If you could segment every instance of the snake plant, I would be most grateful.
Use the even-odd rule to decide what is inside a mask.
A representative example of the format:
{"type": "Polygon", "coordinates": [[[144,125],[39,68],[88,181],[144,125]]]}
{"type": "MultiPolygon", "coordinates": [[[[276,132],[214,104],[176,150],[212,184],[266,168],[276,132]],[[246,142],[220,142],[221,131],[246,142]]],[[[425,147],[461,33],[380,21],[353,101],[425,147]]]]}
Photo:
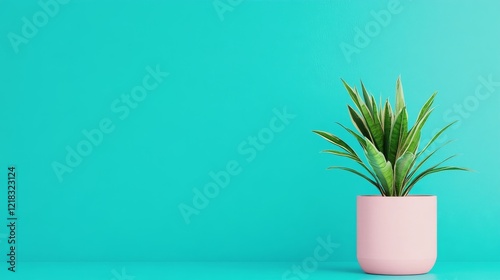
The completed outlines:
{"type": "Polygon", "coordinates": [[[340,149],[332,150],[325,150],[324,152],[352,160],[360,166],[365,172],[343,166],[333,166],[328,169],[339,169],[353,173],[365,179],[376,187],[382,196],[407,196],[416,183],[428,175],[444,171],[458,170],[465,171],[469,169],[453,166],[441,166],[456,155],[451,156],[427,168],[423,169],[424,164],[440,149],[451,141],[445,143],[432,152],[425,154],[428,149],[441,134],[454,124],[454,122],[443,127],[434,135],[428,143],[419,150],[422,129],[433,110],[432,106],[437,92],[431,95],[421,109],[413,126],[409,128],[407,108],[405,103],[402,84],[399,77],[396,83],[396,105],[394,111],[388,99],[383,104],[380,100],[378,105],[374,96],[368,93],[363,83],[361,81],[362,98],[356,88],[349,86],[343,79],[342,81],[356,108],[348,106],[348,113],[357,132],[339,123],[338,124],[355,138],[362,148],[368,164],[366,164],[353,148],[342,139],[328,132],[316,130],[312,131],[340,149]]]}

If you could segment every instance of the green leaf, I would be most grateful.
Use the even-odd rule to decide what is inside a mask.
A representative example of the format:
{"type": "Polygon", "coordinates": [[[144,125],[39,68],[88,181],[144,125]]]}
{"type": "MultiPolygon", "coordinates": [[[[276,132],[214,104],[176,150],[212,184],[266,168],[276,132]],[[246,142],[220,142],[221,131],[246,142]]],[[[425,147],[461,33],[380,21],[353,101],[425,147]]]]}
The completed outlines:
{"type": "Polygon", "coordinates": [[[431,109],[431,107],[437,94],[437,92],[434,92],[429,98],[423,106],[420,111],[417,118],[417,122],[418,122],[424,118],[431,109]]]}
{"type": "Polygon", "coordinates": [[[402,109],[399,113],[393,126],[391,132],[390,140],[390,144],[388,152],[388,159],[391,163],[395,163],[397,156],[398,151],[400,148],[401,139],[403,138],[406,133],[407,123],[404,122],[407,120],[407,113],[406,109],[402,109]]]}
{"type": "Polygon", "coordinates": [[[361,106],[361,102],[362,102],[357,92],[352,88],[342,79],[341,80],[354,103],[359,110],[361,106]]]}
{"type": "Polygon", "coordinates": [[[410,143],[410,145],[406,151],[407,152],[408,152],[416,154],[416,152],[418,148],[420,143],[421,131],[420,131],[414,136],[414,140],[410,143]]]}
{"type": "Polygon", "coordinates": [[[365,154],[367,158],[370,165],[374,171],[377,177],[384,189],[387,195],[392,195],[393,191],[393,171],[391,163],[385,159],[384,155],[376,149],[374,145],[369,139],[365,138],[366,147],[365,154]]]}
{"type": "MultiPolygon", "coordinates": [[[[380,94],[379,99],[379,108],[383,108],[384,104],[382,101],[382,97],[380,94]]],[[[381,115],[381,119],[383,116],[384,115],[381,115]]]]}
{"type": "Polygon", "coordinates": [[[361,84],[364,101],[367,106],[370,110],[370,111],[373,115],[373,109],[375,105],[376,107],[376,103],[373,102],[364,85],[362,81],[361,80],[361,84]]]}
{"type": "MultiPolygon", "coordinates": [[[[406,139],[408,136],[408,116],[407,111],[405,106],[402,110],[403,113],[403,111],[405,112],[402,117],[402,122],[401,126],[400,135],[399,141],[400,145],[398,145],[398,150],[397,148],[398,153],[396,155],[396,159],[404,153],[399,153],[401,144],[404,143],[405,143],[406,139]]],[[[416,152],[411,152],[414,153],[416,152]]]]}
{"type": "Polygon", "coordinates": [[[361,104],[361,112],[369,130],[371,137],[378,150],[383,150],[383,133],[380,121],[377,121],[377,118],[373,118],[367,108],[365,104],[361,104]]]}
{"type": "Polygon", "coordinates": [[[360,158],[353,154],[340,151],[334,150],[325,150],[322,152],[344,157],[351,159],[355,161],[361,161],[360,158]]]}
{"type": "Polygon", "coordinates": [[[388,158],[390,146],[390,142],[391,132],[393,124],[392,109],[388,100],[387,99],[385,104],[384,111],[384,154],[386,158],[388,158]]]}
{"type": "Polygon", "coordinates": [[[469,169],[460,167],[450,166],[447,166],[443,167],[432,167],[426,170],[417,176],[414,180],[405,190],[403,194],[403,196],[404,196],[408,195],[414,185],[420,180],[428,175],[445,171],[472,171],[469,169]]]}
{"type": "Polygon", "coordinates": [[[372,115],[377,116],[379,117],[378,113],[377,115],[378,111],[382,108],[381,106],[379,110],[379,105],[377,105],[377,101],[376,103],[375,99],[373,95],[371,97],[371,101],[373,105],[373,110],[374,114],[372,115]]]}
{"type": "Polygon", "coordinates": [[[382,136],[382,146],[380,147],[380,151],[383,151],[383,146],[384,132],[383,128],[384,124],[384,116],[381,111],[383,111],[383,107],[378,107],[375,100],[373,96],[372,97],[372,103],[374,104],[373,109],[373,113],[372,115],[375,120],[375,121],[380,128],[382,136]]]}
{"type": "Polygon", "coordinates": [[[408,194],[418,181],[430,174],[452,170],[469,170],[465,168],[450,166],[442,167],[440,165],[454,156],[450,157],[434,165],[420,173],[420,169],[442,146],[426,156],[420,162],[416,161],[436,140],[440,135],[454,123],[450,124],[442,128],[417,154],[423,128],[433,110],[432,106],[437,92],[433,93],[420,110],[417,118],[412,128],[408,131],[408,115],[405,103],[402,82],[399,76],[396,83],[396,105],[394,111],[389,101],[377,103],[374,96],[369,93],[361,80],[361,86],[362,98],[355,87],[349,86],[343,79],[342,82],[355,106],[348,106],[348,112],[356,129],[352,130],[340,124],[343,128],[355,138],[363,149],[368,163],[364,162],[348,144],[338,137],[327,132],[319,131],[312,131],[320,136],[341,149],[342,150],[325,150],[324,152],[337,156],[347,158],[356,162],[364,168],[367,172],[346,167],[334,166],[330,168],[343,170],[360,176],[375,186],[383,196],[403,196],[408,194]]]}
{"type": "MultiPolygon", "coordinates": [[[[359,144],[361,145],[363,149],[366,149],[366,146],[365,139],[352,130],[337,122],[338,126],[339,125],[347,131],[358,140],[359,144]]],[[[359,160],[357,161],[366,171],[372,175],[372,177],[376,178],[376,176],[372,170],[368,168],[364,162],[356,155],[357,156],[359,160]]]]}
{"type": "Polygon", "coordinates": [[[415,142],[420,142],[420,132],[432,111],[431,107],[434,101],[437,92],[434,92],[431,96],[426,102],[421,109],[418,116],[415,124],[410,131],[406,140],[402,146],[400,152],[401,154],[407,151],[409,147],[414,147],[419,144],[415,142]]]}
{"type": "Polygon", "coordinates": [[[385,119],[386,109],[385,105],[381,104],[380,109],[381,109],[379,113],[379,119],[381,120],[382,128],[382,129],[385,133],[385,119]]]}
{"type": "MultiPolygon", "coordinates": [[[[408,176],[408,178],[411,178],[423,165],[427,160],[431,158],[434,154],[447,145],[453,141],[451,140],[448,141],[440,146],[428,155],[421,161],[419,163],[414,169],[408,176]]],[[[414,160],[414,164],[419,155],[417,153],[417,155],[414,160]]]]}
{"type": "Polygon", "coordinates": [[[346,151],[355,155],[356,155],[355,151],[346,143],[338,137],[327,132],[315,130],[313,132],[319,135],[326,140],[331,143],[341,148],[346,151]]]}
{"type": "Polygon", "coordinates": [[[320,131],[312,131],[315,133],[319,135],[324,138],[331,143],[341,148],[348,153],[332,150],[327,150],[323,152],[325,152],[339,156],[341,156],[349,158],[355,161],[360,165],[375,178],[377,178],[376,177],[373,171],[369,169],[352,148],[343,141],[337,137],[329,133],[320,131]]]}
{"type": "Polygon", "coordinates": [[[382,195],[384,195],[384,191],[378,183],[370,178],[364,174],[354,169],[346,167],[338,166],[332,166],[327,169],[338,169],[347,171],[357,175],[363,178],[375,186],[380,191],[382,195]]]}
{"type": "Polygon", "coordinates": [[[455,155],[451,155],[453,156],[448,157],[436,164],[430,167],[411,179],[406,187],[406,189],[404,192],[408,193],[415,184],[416,183],[421,179],[426,176],[427,173],[432,170],[439,167],[440,165],[449,160],[457,156],[455,155]]]}
{"type": "Polygon", "coordinates": [[[371,135],[366,124],[362,118],[352,107],[348,105],[348,110],[353,124],[362,135],[370,139],[373,137],[371,135]]]}
{"type": "Polygon", "coordinates": [[[450,127],[458,121],[455,121],[451,123],[442,128],[439,132],[434,135],[431,139],[417,155],[417,157],[424,153],[433,143],[437,139],[450,127]]]}
{"type": "Polygon", "coordinates": [[[397,159],[395,166],[394,173],[394,178],[395,191],[396,195],[401,195],[404,184],[406,177],[414,162],[415,156],[416,155],[408,152],[403,155],[397,159]]]}
{"type": "Polygon", "coordinates": [[[426,114],[420,119],[418,121],[409,132],[405,142],[400,147],[399,153],[401,154],[407,151],[411,146],[412,148],[416,146],[418,147],[418,144],[420,140],[421,131],[428,118],[432,112],[434,110],[430,109],[432,110],[428,110],[426,114]]]}
{"type": "Polygon", "coordinates": [[[377,147],[379,151],[383,152],[384,146],[384,134],[381,119],[379,118],[379,114],[377,106],[373,98],[374,105],[375,104],[373,107],[373,112],[372,116],[374,120],[376,129],[374,133],[378,133],[376,134],[380,136],[377,136],[380,142],[377,147]]]}
{"type": "Polygon", "coordinates": [[[396,84],[396,112],[399,113],[405,106],[406,108],[405,103],[403,89],[400,76],[398,78],[396,84]]]}
{"type": "Polygon", "coordinates": [[[338,126],[339,125],[347,131],[353,136],[355,137],[361,146],[362,146],[364,150],[366,146],[365,141],[363,137],[352,130],[346,127],[340,123],[337,122],[338,126]]]}

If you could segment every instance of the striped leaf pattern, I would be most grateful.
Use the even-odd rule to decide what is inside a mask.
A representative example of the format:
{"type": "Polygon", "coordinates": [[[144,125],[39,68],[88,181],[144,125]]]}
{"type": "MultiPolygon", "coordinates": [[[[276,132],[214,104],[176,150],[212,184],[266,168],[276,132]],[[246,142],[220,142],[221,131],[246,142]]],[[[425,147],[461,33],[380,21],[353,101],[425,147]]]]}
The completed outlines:
{"type": "Polygon", "coordinates": [[[440,166],[455,156],[452,156],[420,172],[420,170],[431,157],[448,142],[426,155],[423,155],[431,146],[454,122],[447,125],[438,131],[424,147],[419,149],[423,129],[433,110],[433,105],[437,92],[433,93],[421,108],[413,126],[409,127],[407,108],[405,101],[402,82],[399,76],[396,82],[395,98],[397,104],[393,109],[388,98],[383,104],[381,97],[378,105],[375,97],[369,93],[365,85],[361,82],[362,97],[356,88],[349,85],[346,81],[341,80],[354,105],[347,106],[349,116],[354,127],[353,130],[339,123],[339,125],[353,137],[360,146],[366,159],[367,164],[350,145],[339,137],[327,132],[316,130],[312,131],[341,150],[334,150],[330,149],[323,152],[356,162],[364,170],[360,171],[346,166],[333,166],[329,168],[350,172],[364,179],[376,187],[382,196],[407,196],[415,184],[428,175],[445,171],[471,171],[465,168],[452,166],[440,166]]]}

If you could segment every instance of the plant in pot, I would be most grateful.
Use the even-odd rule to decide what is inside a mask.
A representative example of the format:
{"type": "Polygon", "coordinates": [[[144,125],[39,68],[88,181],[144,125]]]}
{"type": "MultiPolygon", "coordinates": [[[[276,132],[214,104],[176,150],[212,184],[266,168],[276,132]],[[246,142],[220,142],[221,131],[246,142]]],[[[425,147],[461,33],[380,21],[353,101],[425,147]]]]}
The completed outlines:
{"type": "Polygon", "coordinates": [[[464,171],[469,169],[453,166],[441,166],[455,156],[451,156],[431,166],[425,165],[434,154],[451,141],[446,142],[432,152],[428,150],[438,137],[454,123],[448,124],[438,131],[425,146],[420,147],[421,131],[433,110],[432,106],[437,93],[432,94],[422,107],[413,126],[409,127],[407,110],[400,77],[396,83],[396,105],[393,109],[388,99],[384,102],[377,103],[373,95],[369,94],[361,81],[362,98],[356,89],[342,81],[356,108],[348,106],[348,112],[356,131],[337,123],[357,140],[363,151],[366,160],[362,159],[356,151],[345,141],[331,133],[315,130],[314,132],[338,148],[334,150],[327,150],[323,152],[350,159],[362,168],[356,169],[345,166],[333,166],[328,169],[338,169],[354,173],[376,187],[381,195],[357,196],[357,259],[365,273],[395,275],[422,274],[430,271],[435,263],[437,255],[437,198],[432,195],[409,195],[415,184],[428,175],[444,171],[458,170],[464,171]]]}

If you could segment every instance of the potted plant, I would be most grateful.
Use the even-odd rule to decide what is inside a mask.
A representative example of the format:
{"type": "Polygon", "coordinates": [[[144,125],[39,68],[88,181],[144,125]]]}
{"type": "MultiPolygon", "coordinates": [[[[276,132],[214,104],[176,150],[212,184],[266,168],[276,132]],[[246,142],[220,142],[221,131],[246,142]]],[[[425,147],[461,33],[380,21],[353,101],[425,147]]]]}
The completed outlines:
{"type": "Polygon", "coordinates": [[[343,80],[342,81],[356,108],[347,105],[349,114],[356,131],[337,123],[357,140],[362,149],[367,162],[345,141],[330,133],[322,131],[312,131],[340,149],[327,150],[323,152],[350,159],[362,168],[356,169],[344,166],[333,166],[328,169],[339,169],[353,173],[363,178],[378,189],[380,195],[357,196],[357,258],[361,267],[366,273],[394,275],[422,274],[430,271],[434,265],[437,255],[437,196],[427,195],[409,195],[415,184],[428,175],[444,171],[469,169],[458,167],[441,165],[455,156],[449,157],[429,167],[425,164],[437,151],[450,142],[445,143],[432,152],[426,152],[437,138],[454,123],[449,124],[440,129],[425,146],[420,147],[421,133],[423,127],[433,110],[432,106],[436,95],[432,94],[422,107],[413,126],[409,127],[407,110],[400,78],[396,81],[396,105],[394,111],[388,99],[384,102],[377,103],[373,95],[369,94],[361,81],[361,88],[363,97],[343,80]]]}

